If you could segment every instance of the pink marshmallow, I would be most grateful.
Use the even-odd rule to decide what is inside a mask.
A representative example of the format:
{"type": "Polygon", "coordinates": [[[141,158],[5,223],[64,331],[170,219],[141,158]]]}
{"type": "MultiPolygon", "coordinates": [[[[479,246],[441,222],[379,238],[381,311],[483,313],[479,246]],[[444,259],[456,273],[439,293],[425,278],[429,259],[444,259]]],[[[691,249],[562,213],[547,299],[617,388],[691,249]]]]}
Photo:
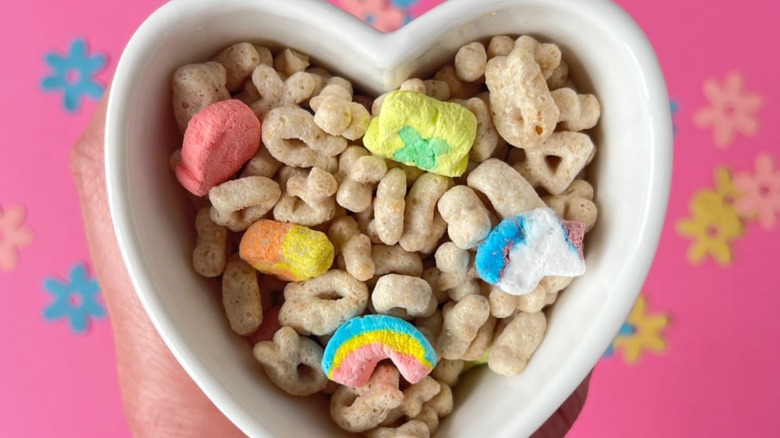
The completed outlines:
{"type": "Polygon", "coordinates": [[[232,99],[218,102],[210,105],[198,112],[190,121],[185,132],[180,162],[176,168],[176,177],[183,187],[197,196],[205,196],[211,188],[226,181],[236,174],[245,163],[254,156],[260,146],[261,136],[261,124],[250,108],[239,100],[232,99]]]}

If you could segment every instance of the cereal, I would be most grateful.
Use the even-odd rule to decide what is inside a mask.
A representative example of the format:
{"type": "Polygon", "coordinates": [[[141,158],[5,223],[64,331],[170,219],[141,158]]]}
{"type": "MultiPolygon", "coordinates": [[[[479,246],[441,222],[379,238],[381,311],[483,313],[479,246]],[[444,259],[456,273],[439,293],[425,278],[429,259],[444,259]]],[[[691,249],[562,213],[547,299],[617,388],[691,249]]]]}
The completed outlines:
{"type": "Polygon", "coordinates": [[[363,140],[366,148],[376,154],[409,165],[413,165],[426,171],[446,176],[460,176],[465,171],[468,160],[468,155],[476,135],[477,121],[473,114],[461,105],[438,101],[420,93],[409,91],[398,91],[389,94],[385,99],[379,116],[372,120],[363,140]]]}
{"type": "Polygon", "coordinates": [[[375,271],[375,267],[372,256],[372,248],[370,239],[366,235],[361,233],[355,220],[349,216],[343,216],[333,221],[328,230],[328,237],[334,245],[337,256],[339,253],[344,260],[346,271],[358,280],[363,281],[371,279],[374,275],[375,271]]]}
{"type": "Polygon", "coordinates": [[[436,209],[436,204],[441,196],[451,187],[452,183],[451,179],[435,174],[426,173],[416,180],[406,198],[406,205],[404,217],[404,231],[399,241],[400,245],[407,251],[414,251],[429,252],[430,247],[435,245],[446,230],[446,224],[436,209]]]}
{"type": "Polygon", "coordinates": [[[532,292],[543,277],[549,275],[574,277],[585,274],[585,265],[580,249],[574,244],[567,229],[555,213],[547,208],[541,208],[505,220],[495,228],[477,250],[476,265],[479,276],[488,283],[494,284],[509,294],[520,295],[532,292]]]}
{"type": "Polygon", "coordinates": [[[491,222],[489,212],[471,188],[459,185],[450,189],[441,196],[437,205],[442,218],[448,225],[448,234],[450,238],[459,248],[468,249],[476,247],[488,234],[491,228],[491,222]]]}
{"type": "Polygon", "coordinates": [[[368,383],[377,364],[384,359],[390,359],[404,378],[412,384],[419,382],[436,366],[436,355],[428,340],[411,324],[401,319],[386,315],[367,315],[352,319],[340,326],[328,343],[322,361],[322,367],[328,378],[344,385],[358,388],[368,383]]]}
{"type": "Polygon", "coordinates": [[[208,208],[203,208],[197,213],[195,224],[197,232],[196,246],[192,256],[194,270],[199,274],[205,277],[217,277],[222,274],[226,264],[228,241],[228,235],[227,230],[223,227],[218,225],[211,220],[208,208]]]}
{"type": "Polygon", "coordinates": [[[364,148],[357,146],[351,146],[344,151],[339,160],[339,172],[343,178],[337,194],[337,203],[348,210],[358,213],[367,209],[371,204],[374,185],[378,183],[387,171],[387,166],[382,158],[371,156],[364,148]]]}
{"type": "Polygon", "coordinates": [[[431,316],[436,310],[438,304],[429,284],[421,278],[394,274],[388,274],[379,278],[373,290],[371,299],[373,306],[377,313],[386,314],[406,319],[431,316]]]}
{"type": "Polygon", "coordinates": [[[260,63],[260,58],[257,51],[253,45],[249,43],[243,42],[228,47],[215,57],[214,61],[220,63],[225,68],[226,74],[226,88],[231,92],[235,92],[240,89],[247,78],[251,77],[254,70],[260,63]]]}
{"type": "Polygon", "coordinates": [[[231,327],[238,335],[248,335],[254,333],[260,326],[263,320],[263,310],[256,270],[235,255],[227,262],[222,280],[222,301],[231,327]]]}
{"type": "Polygon", "coordinates": [[[281,196],[281,191],[278,184],[271,179],[259,176],[252,176],[225,182],[209,190],[209,198],[213,206],[211,210],[211,219],[216,223],[227,227],[232,231],[236,232],[245,230],[251,225],[266,215],[274,206],[281,196]]]}
{"type": "Polygon", "coordinates": [[[328,135],[314,124],[312,115],[302,108],[282,107],[271,110],[264,119],[262,135],[263,143],[274,158],[280,162],[292,167],[319,167],[327,171],[335,170],[337,160],[333,157],[346,149],[347,141],[342,137],[328,135]]]}
{"type": "Polygon", "coordinates": [[[368,300],[368,290],[364,283],[357,280],[346,272],[338,270],[331,270],[320,276],[301,283],[289,283],[284,290],[285,301],[282,305],[279,315],[279,320],[282,325],[292,327],[301,334],[305,335],[312,334],[320,336],[332,333],[345,322],[365,312],[368,300]]]}
{"type": "Polygon", "coordinates": [[[329,381],[319,366],[324,351],[317,343],[310,339],[298,335],[292,328],[282,327],[275,334],[272,341],[260,342],[254,346],[254,357],[261,363],[266,374],[275,385],[289,394],[297,396],[304,396],[316,393],[324,389],[329,381]]]}
{"type": "Polygon", "coordinates": [[[597,215],[597,208],[593,201],[594,197],[594,191],[592,186],[585,180],[579,179],[572,182],[572,184],[561,194],[548,196],[543,199],[545,203],[559,215],[563,219],[583,223],[588,231],[592,228],[596,221],[597,215]]]}
{"type": "Polygon", "coordinates": [[[487,299],[479,295],[469,295],[457,303],[449,302],[443,308],[444,321],[441,333],[437,341],[442,358],[452,360],[461,359],[477,335],[481,327],[486,323],[490,316],[490,307],[487,299]]]}
{"type": "Polygon", "coordinates": [[[374,220],[376,232],[381,242],[387,245],[395,245],[403,234],[406,188],[407,190],[406,175],[403,170],[397,168],[388,170],[384,177],[380,180],[376,191],[376,195],[374,203],[374,220]]]}
{"type": "Polygon", "coordinates": [[[503,218],[511,217],[520,213],[546,206],[531,185],[515,170],[507,164],[497,159],[488,159],[482,163],[473,171],[469,175],[467,179],[468,186],[487,196],[494,210],[503,218]]]}
{"type": "Polygon", "coordinates": [[[193,116],[186,129],[182,147],[181,160],[176,168],[176,177],[183,187],[197,196],[205,196],[212,187],[224,182],[238,172],[242,165],[254,156],[260,145],[261,125],[249,108],[239,100],[231,99],[209,105],[193,116]]]}
{"type": "Polygon", "coordinates": [[[474,42],[461,47],[458,51],[455,58],[455,71],[458,78],[466,82],[476,82],[482,78],[485,72],[488,57],[484,45],[478,42],[474,42]]]}
{"type": "Polygon", "coordinates": [[[333,246],[324,233],[318,232],[299,225],[287,224],[269,220],[259,220],[247,229],[240,242],[240,257],[259,271],[289,281],[301,281],[320,276],[333,264],[334,252],[333,246]]]}
{"type": "Polygon", "coordinates": [[[557,132],[552,135],[537,148],[530,150],[526,150],[526,159],[513,167],[533,186],[541,186],[550,193],[554,195],[563,193],[582,170],[593,158],[596,151],[593,143],[589,136],[576,132],[557,132]]]}
{"type": "Polygon", "coordinates": [[[289,178],[286,182],[286,190],[274,208],[273,215],[276,221],[294,223],[306,226],[316,226],[331,220],[335,216],[336,203],[333,196],[338,188],[338,183],[331,174],[315,166],[305,175],[296,175],[289,178]]]}
{"type": "Polygon", "coordinates": [[[175,71],[172,79],[173,103],[173,111],[180,131],[185,132],[192,117],[206,107],[217,102],[230,99],[230,94],[226,87],[226,72],[224,67],[216,62],[209,62],[202,64],[191,64],[180,67],[175,71]]]}
{"type": "Polygon", "coordinates": [[[501,375],[512,376],[519,374],[525,367],[530,357],[540,344],[546,329],[546,319],[544,313],[518,313],[495,338],[489,353],[488,365],[490,369],[501,375]]]}
{"type": "Polygon", "coordinates": [[[533,54],[522,48],[516,48],[508,55],[495,57],[488,62],[485,76],[490,95],[490,101],[494,123],[500,135],[509,143],[516,147],[531,148],[538,146],[552,134],[558,121],[560,113],[551,95],[539,65],[534,58],[533,54]]]}
{"type": "Polygon", "coordinates": [[[547,325],[543,312],[584,268],[583,240],[598,216],[592,187],[585,179],[596,149],[587,132],[598,123],[602,110],[596,96],[578,93],[559,47],[527,36],[494,36],[488,44],[474,41],[458,49],[451,64],[442,66],[431,78],[407,78],[399,87],[373,99],[354,89],[351,82],[311,63],[309,56],[286,47],[276,51],[246,42],[225,48],[211,63],[185,65],[173,74],[174,115],[187,140],[168,162],[187,190],[193,206],[198,212],[193,266],[200,275],[222,279],[224,309],[232,330],[256,345],[254,354],[273,383],[292,395],[319,394],[330,399],[330,415],[341,428],[371,437],[429,437],[453,408],[452,388],[463,372],[482,364],[502,375],[520,373],[542,340],[547,325]],[[219,105],[235,108],[212,117],[207,127],[200,118],[219,105]],[[205,144],[196,136],[201,130],[212,136],[205,144]],[[239,252],[226,260],[233,244],[238,244],[239,252]],[[196,176],[180,177],[183,169],[196,176]]]}
{"type": "Polygon", "coordinates": [[[380,364],[374,371],[368,383],[358,388],[354,388],[347,386],[340,386],[333,395],[330,402],[330,414],[334,421],[343,429],[350,432],[364,432],[380,425],[394,409],[402,404],[404,396],[399,387],[400,381],[399,372],[394,366],[387,364],[380,364]]]}

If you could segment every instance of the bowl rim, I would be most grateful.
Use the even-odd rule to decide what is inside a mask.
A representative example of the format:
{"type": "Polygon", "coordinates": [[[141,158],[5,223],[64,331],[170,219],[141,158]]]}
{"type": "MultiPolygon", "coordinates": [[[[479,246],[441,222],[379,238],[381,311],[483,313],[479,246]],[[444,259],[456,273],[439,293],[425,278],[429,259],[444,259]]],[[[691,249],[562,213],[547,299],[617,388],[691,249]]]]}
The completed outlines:
{"type": "MultiPolygon", "coordinates": [[[[186,343],[180,330],[172,320],[162,316],[158,310],[164,306],[158,296],[140,291],[156,290],[148,272],[131,267],[142,266],[143,255],[139,242],[133,240],[136,231],[127,188],[128,172],[122,159],[127,127],[120,121],[127,120],[127,102],[132,92],[121,80],[132,75],[144,57],[164,35],[171,20],[186,7],[208,8],[216,4],[252,5],[267,0],[173,0],[163,5],[150,15],[132,36],[120,58],[111,87],[106,117],[105,144],[105,168],[109,207],[115,233],[124,262],[137,295],[158,332],[177,360],[201,389],[223,413],[243,431],[252,435],[265,432],[258,428],[255,416],[242,407],[210,372],[191,347],[186,343]]],[[[632,294],[627,294],[624,305],[625,315],[612,313],[609,319],[600,322],[600,327],[608,327],[593,341],[606,345],[613,339],[640,290],[655,255],[665,218],[671,184],[672,160],[672,139],[671,116],[665,82],[658,60],[650,43],[638,24],[619,6],[610,0],[546,0],[542,3],[567,6],[582,2],[604,21],[616,26],[611,30],[621,35],[622,41],[635,55],[646,91],[656,98],[649,101],[650,124],[655,135],[649,195],[646,201],[648,214],[637,234],[641,235],[640,251],[636,256],[639,265],[633,270],[638,273],[632,294]]],[[[440,22],[453,22],[475,7],[474,0],[448,0],[394,32],[384,34],[335,6],[316,0],[285,0],[285,8],[306,10],[310,14],[326,17],[345,33],[355,33],[370,41],[364,47],[387,47],[391,54],[366,51],[365,56],[380,67],[401,55],[395,51],[411,35],[420,40],[432,40],[441,33],[440,22]]],[[[602,352],[578,349],[545,386],[549,390],[542,393],[527,414],[508,419],[507,430],[522,430],[528,417],[547,418],[574,390],[587,375],[590,368],[582,368],[582,363],[595,364],[602,352]]],[[[538,0],[483,0],[478,6],[494,5],[498,8],[513,5],[541,3],[538,0]]]]}

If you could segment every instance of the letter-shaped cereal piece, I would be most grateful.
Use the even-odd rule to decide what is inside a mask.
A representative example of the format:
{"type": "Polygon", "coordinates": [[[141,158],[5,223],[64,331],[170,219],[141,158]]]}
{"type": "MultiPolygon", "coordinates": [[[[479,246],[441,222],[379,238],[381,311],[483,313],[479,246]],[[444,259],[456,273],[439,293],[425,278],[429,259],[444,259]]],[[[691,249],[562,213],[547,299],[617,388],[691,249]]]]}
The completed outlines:
{"type": "Polygon", "coordinates": [[[594,197],[594,191],[592,186],[585,180],[579,179],[572,182],[568,189],[561,194],[557,195],[551,195],[544,198],[544,202],[559,215],[562,219],[570,221],[576,221],[584,224],[588,232],[592,228],[596,221],[598,211],[596,206],[593,201],[594,197]]]}
{"type": "Polygon", "coordinates": [[[369,208],[371,204],[374,187],[386,173],[387,167],[383,159],[369,154],[364,148],[357,146],[350,146],[339,158],[339,173],[342,177],[342,181],[336,196],[337,203],[348,210],[359,213],[369,208]]]}
{"type": "Polygon", "coordinates": [[[559,129],[565,131],[581,131],[593,128],[597,123],[601,114],[599,102],[595,96],[590,94],[582,95],[578,95],[572,88],[561,88],[550,92],[553,98],[560,111],[559,123],[559,129]]]}
{"type": "Polygon", "coordinates": [[[361,314],[365,311],[368,301],[368,290],[364,283],[357,280],[346,272],[338,270],[331,270],[320,276],[302,283],[290,283],[285,288],[284,294],[285,300],[279,314],[279,320],[282,325],[292,327],[302,334],[313,334],[319,336],[331,334],[343,323],[361,314]]]}
{"type": "Polygon", "coordinates": [[[531,185],[520,174],[507,164],[497,159],[488,159],[479,165],[467,178],[468,186],[482,193],[487,196],[496,212],[503,218],[511,217],[526,211],[546,206],[531,185]]]}
{"type": "Polygon", "coordinates": [[[218,225],[212,221],[209,215],[210,208],[202,208],[197,214],[195,223],[197,234],[196,246],[193,252],[193,266],[196,272],[202,276],[211,278],[216,277],[222,274],[225,267],[227,254],[228,236],[227,230],[223,227],[218,225]]]}
{"type": "Polygon", "coordinates": [[[502,331],[498,331],[489,353],[488,365],[492,371],[505,376],[513,376],[521,373],[530,358],[536,350],[543,339],[546,328],[546,319],[543,312],[535,313],[520,313],[515,316],[502,331]]]}
{"type": "Polygon", "coordinates": [[[374,205],[375,229],[380,240],[387,245],[395,245],[398,241],[403,233],[406,190],[407,186],[406,179],[406,173],[402,170],[397,168],[395,169],[390,169],[380,181],[377,187],[374,205]]]}
{"type": "Polygon", "coordinates": [[[216,62],[209,62],[202,64],[189,64],[178,68],[174,73],[172,81],[173,98],[172,98],[174,114],[180,131],[184,133],[192,117],[206,107],[217,102],[230,99],[230,94],[226,87],[226,72],[224,67],[216,62]]]}
{"type": "Polygon", "coordinates": [[[238,232],[246,229],[270,211],[279,199],[281,192],[278,184],[271,179],[259,176],[252,176],[228,181],[213,188],[209,191],[209,198],[213,206],[211,210],[211,218],[216,223],[228,227],[231,231],[238,232]]]}
{"type": "Polygon", "coordinates": [[[287,281],[302,281],[322,275],[331,267],[334,259],[334,250],[333,246],[325,234],[299,225],[289,224],[268,220],[259,220],[247,229],[240,242],[240,255],[242,259],[259,271],[287,281]]]}
{"type": "Polygon", "coordinates": [[[595,155],[596,149],[590,137],[585,134],[576,132],[556,132],[540,146],[531,150],[526,150],[525,160],[515,164],[514,168],[533,186],[542,186],[550,193],[554,195],[563,193],[586,165],[590,163],[595,155]]]}
{"type": "Polygon", "coordinates": [[[274,334],[273,341],[263,341],[254,346],[254,355],[257,361],[261,363],[269,379],[282,390],[294,396],[304,396],[316,393],[324,389],[328,385],[328,380],[320,366],[323,350],[316,342],[305,337],[300,337],[292,328],[282,327],[274,334]]]}
{"type": "Polygon", "coordinates": [[[431,345],[418,329],[408,322],[388,315],[368,315],[349,320],[338,329],[328,343],[322,361],[323,370],[330,379],[349,387],[361,387],[368,382],[377,364],[384,359],[391,359],[401,374],[408,382],[415,384],[427,376],[436,365],[436,355],[431,345]]]}
{"type": "Polygon", "coordinates": [[[374,277],[375,267],[372,257],[372,251],[371,242],[368,236],[361,233],[355,220],[349,216],[343,216],[334,220],[328,230],[328,236],[335,248],[336,254],[341,254],[344,260],[346,270],[351,275],[360,281],[366,281],[374,277]]]}
{"type": "Polygon", "coordinates": [[[397,408],[403,403],[404,393],[399,389],[400,379],[398,370],[392,364],[382,364],[377,366],[370,379],[365,385],[356,388],[340,385],[331,398],[330,407],[330,414],[333,419],[341,428],[350,432],[364,432],[380,425],[397,408]]]}
{"type": "Polygon", "coordinates": [[[461,249],[470,249],[476,247],[489,233],[491,229],[491,222],[489,213],[479,198],[472,189],[466,186],[458,185],[445,192],[438,201],[438,210],[444,220],[448,225],[448,233],[451,240],[461,249]]]}
{"type": "Polygon", "coordinates": [[[562,57],[561,51],[555,44],[545,43],[540,43],[532,37],[525,35],[518,38],[515,43],[515,48],[521,48],[534,55],[534,59],[539,65],[545,79],[550,78],[554,71],[560,64],[562,57]]]}
{"type": "Polygon", "coordinates": [[[545,207],[504,220],[494,229],[477,250],[476,265],[479,276],[488,283],[496,285],[505,292],[514,295],[528,294],[534,290],[544,276],[558,276],[575,277],[585,274],[585,265],[580,248],[569,230],[553,211],[545,207]]]}
{"type": "Polygon", "coordinates": [[[436,310],[437,302],[432,292],[431,286],[422,278],[393,274],[388,274],[379,278],[374,288],[371,298],[373,306],[377,313],[386,314],[406,319],[431,316],[436,310]]]}
{"type": "Polygon", "coordinates": [[[538,146],[553,133],[559,118],[559,111],[551,95],[539,65],[532,54],[522,48],[515,48],[507,57],[495,57],[488,62],[486,73],[486,83],[490,92],[490,101],[494,123],[500,135],[511,145],[528,149],[538,146]]]}
{"type": "Polygon", "coordinates": [[[441,333],[438,339],[438,345],[442,358],[451,360],[460,359],[466,352],[482,326],[487,322],[490,316],[490,307],[487,299],[480,295],[469,295],[457,303],[451,302],[446,304],[443,309],[444,322],[441,333]]]}
{"type": "Polygon", "coordinates": [[[436,100],[420,93],[408,91],[395,91],[385,97],[380,115],[372,120],[363,139],[364,145],[372,152],[380,156],[444,176],[461,176],[466,169],[469,152],[476,136],[477,120],[469,110],[460,105],[436,100]]]}
{"type": "Polygon", "coordinates": [[[329,171],[333,169],[335,162],[331,162],[332,158],[345,150],[348,142],[341,136],[330,136],[314,124],[313,116],[302,108],[288,107],[279,107],[270,111],[264,119],[262,138],[264,144],[273,157],[282,163],[292,167],[319,167],[329,171]]]}
{"type": "Polygon", "coordinates": [[[452,185],[452,180],[435,174],[427,173],[417,179],[406,197],[406,203],[404,225],[404,231],[399,241],[404,250],[411,252],[418,251],[427,251],[430,246],[435,245],[446,230],[446,225],[436,209],[436,205],[439,199],[452,185]]]}
{"type": "Polygon", "coordinates": [[[260,326],[263,320],[263,310],[256,270],[242,260],[235,254],[227,263],[222,280],[222,295],[223,305],[231,327],[238,334],[244,336],[254,333],[260,326]]]}
{"type": "Polygon", "coordinates": [[[332,219],[335,214],[336,204],[333,196],[338,188],[338,183],[331,174],[315,166],[307,175],[294,175],[286,181],[286,191],[274,208],[274,219],[283,222],[288,222],[306,226],[314,226],[322,224],[332,219]]]}
{"type": "Polygon", "coordinates": [[[248,106],[238,100],[232,99],[211,104],[195,114],[185,131],[180,162],[176,168],[176,177],[183,187],[197,196],[205,196],[212,187],[224,182],[237,173],[244,164],[254,156],[260,145],[261,125],[248,106]]]}

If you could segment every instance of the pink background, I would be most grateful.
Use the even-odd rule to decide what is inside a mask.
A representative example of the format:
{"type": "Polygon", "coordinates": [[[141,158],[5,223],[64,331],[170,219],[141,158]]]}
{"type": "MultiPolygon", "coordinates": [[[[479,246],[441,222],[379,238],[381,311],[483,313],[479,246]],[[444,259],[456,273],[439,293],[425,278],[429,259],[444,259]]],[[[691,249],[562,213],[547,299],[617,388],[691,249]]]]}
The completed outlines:
{"type": "MultiPolygon", "coordinates": [[[[668,344],[664,352],[643,351],[637,361],[630,364],[619,347],[595,369],[587,406],[570,436],[649,436],[780,436],[776,418],[780,401],[779,357],[780,325],[778,320],[780,280],[774,275],[780,255],[777,226],[767,229],[748,221],[743,234],[732,246],[734,262],[725,268],[709,259],[696,266],[685,258],[691,240],[678,234],[675,223],[690,215],[688,205],[697,189],[714,188],[714,167],[724,165],[735,172],[752,171],[756,157],[766,151],[780,167],[780,90],[774,44],[780,37],[780,4],[775,0],[712,1],[708,2],[618,0],[648,33],[662,64],[672,99],[678,103],[674,180],[667,221],[655,263],[643,290],[649,313],[669,316],[669,325],[658,335],[668,344]],[[707,79],[721,83],[731,71],[744,78],[744,92],[759,95],[764,105],[751,116],[759,125],[754,135],[738,134],[726,149],[715,147],[712,128],[695,126],[692,114],[710,105],[701,88],[707,79]]],[[[0,211],[23,205],[27,212],[26,223],[36,235],[33,245],[18,249],[18,266],[0,272],[0,343],[6,352],[0,362],[0,436],[129,437],[121,407],[115,373],[113,340],[107,318],[93,319],[86,333],[73,332],[66,319],[46,320],[42,313],[54,301],[43,285],[45,278],[67,279],[72,266],[89,261],[75,189],[69,176],[68,153],[94,110],[95,100],[85,99],[76,114],[64,111],[61,92],[44,92],[40,81],[51,72],[43,57],[50,51],[66,55],[72,41],[79,36],[88,40],[90,52],[106,54],[109,62],[95,79],[105,85],[111,77],[122,48],[136,28],[163,0],[142,0],[131,2],[74,0],[0,3],[0,59],[6,60],[0,91],[5,103],[0,109],[0,211]]],[[[342,6],[356,13],[375,14],[377,25],[395,27],[400,24],[383,16],[417,16],[441,1],[340,0],[342,6]]]]}

